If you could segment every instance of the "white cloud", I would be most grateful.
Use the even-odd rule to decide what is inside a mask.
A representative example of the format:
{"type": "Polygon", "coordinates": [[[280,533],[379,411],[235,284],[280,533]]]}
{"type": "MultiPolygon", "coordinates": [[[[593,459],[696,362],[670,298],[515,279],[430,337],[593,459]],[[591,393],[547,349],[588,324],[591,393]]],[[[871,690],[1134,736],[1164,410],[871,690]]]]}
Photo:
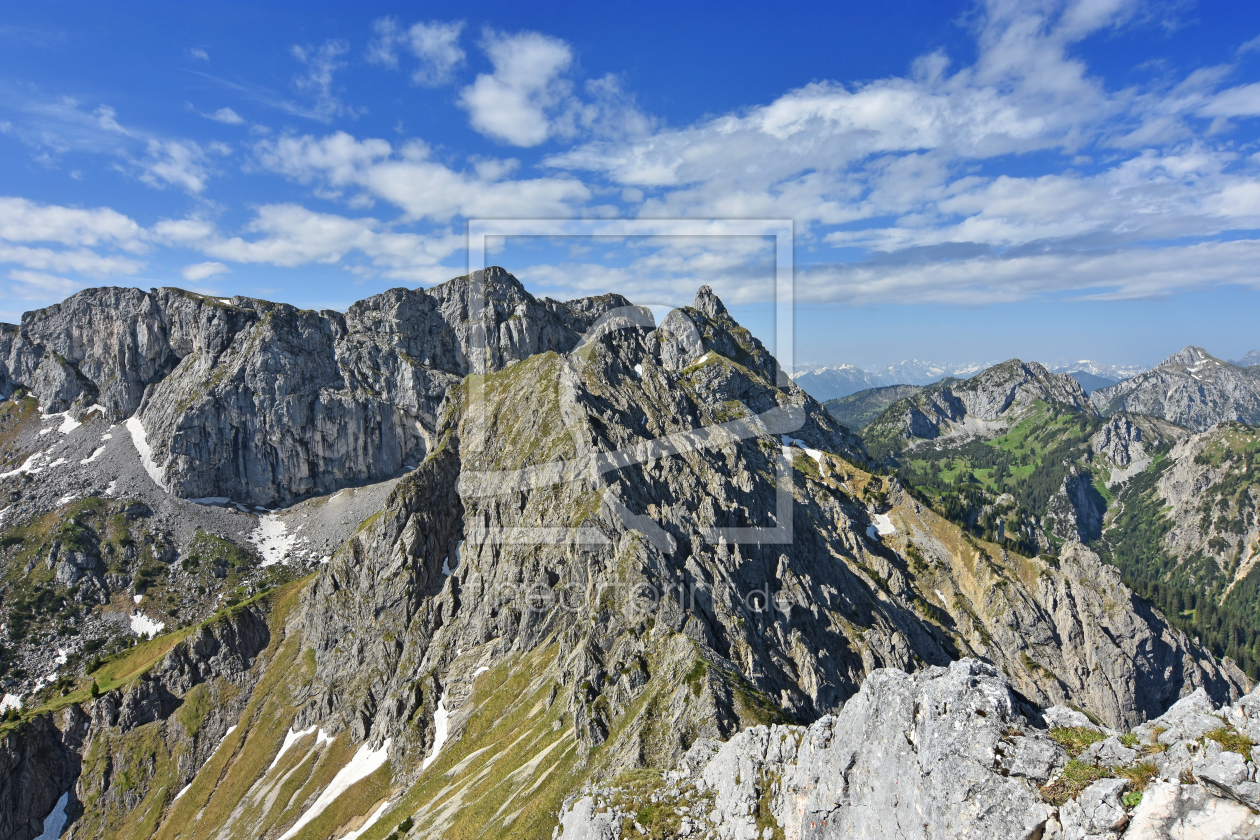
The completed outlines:
{"type": "Polygon", "coordinates": [[[324,137],[286,137],[258,144],[257,153],[262,165],[303,183],[320,182],[337,191],[353,187],[402,208],[410,218],[446,223],[459,214],[466,217],[553,217],[570,215],[591,196],[589,189],[576,179],[565,177],[504,180],[514,167],[513,162],[478,161],[472,172],[454,170],[432,159],[429,148],[415,141],[396,150],[384,139],[359,140],[341,131],[324,137]]]}
{"type": "Polygon", "coordinates": [[[394,232],[385,224],[374,218],[349,218],[333,214],[315,212],[294,204],[275,204],[258,207],[255,218],[245,227],[249,237],[222,235],[211,222],[199,219],[168,220],[156,224],[153,233],[169,244],[196,249],[219,259],[243,263],[261,263],[290,268],[311,263],[338,264],[356,252],[365,257],[369,268],[394,278],[430,281],[449,270],[439,268],[439,262],[465,247],[465,236],[448,231],[427,236],[394,232]]]}
{"type": "Polygon", "coordinates": [[[84,246],[111,245],[135,252],[145,250],[145,232],[134,220],[107,207],[88,209],[39,204],[21,197],[0,197],[0,239],[12,242],[52,242],[67,246],[84,246]]]}
{"type": "Polygon", "coordinates": [[[1260,277],[1252,268],[1260,257],[1260,240],[1250,239],[1148,248],[1137,247],[1103,251],[1041,250],[1003,254],[987,253],[955,259],[944,258],[938,253],[883,258],[866,262],[797,268],[795,292],[798,303],[819,302],[852,304],[891,303],[935,303],[979,305],[1017,301],[1040,296],[1073,292],[1087,298],[1112,300],[1145,298],[1228,283],[1260,289],[1260,277]]]}
{"type": "Polygon", "coordinates": [[[210,119],[226,124],[237,125],[244,123],[246,121],[230,107],[224,107],[219,109],[211,114],[207,115],[210,119]]]}
{"type": "Polygon", "coordinates": [[[141,171],[140,179],[151,186],[161,188],[174,185],[194,194],[204,191],[210,172],[209,159],[202,147],[194,141],[184,140],[167,140],[149,139],[145,157],[135,162],[141,171]]]}
{"type": "Polygon", "coordinates": [[[209,61],[210,59],[208,52],[203,48],[196,47],[188,49],[188,54],[193,58],[203,61],[209,61]]]}
{"type": "Polygon", "coordinates": [[[9,293],[23,300],[45,300],[51,296],[64,298],[84,288],[86,284],[61,277],[40,272],[17,270],[8,273],[9,279],[18,285],[8,287],[9,293]]]}
{"type": "Polygon", "coordinates": [[[564,41],[534,32],[524,32],[510,35],[486,30],[482,44],[494,67],[494,74],[479,74],[473,84],[461,90],[460,103],[469,113],[473,128],[490,137],[521,147],[535,146],[546,140],[552,131],[551,115],[570,101],[572,84],[561,76],[572,64],[572,52],[564,41]]]}
{"type": "Polygon", "coordinates": [[[443,22],[439,21],[419,22],[404,30],[400,29],[396,19],[387,16],[373,22],[375,37],[369,44],[367,57],[370,62],[397,69],[399,65],[399,51],[405,49],[419,61],[419,66],[410,73],[413,84],[436,88],[454,80],[454,71],[465,62],[466,54],[459,44],[460,36],[465,25],[463,21],[443,22]]]}
{"type": "Polygon", "coordinates": [[[293,82],[294,87],[309,98],[311,105],[303,114],[326,122],[337,116],[357,116],[361,111],[346,105],[342,102],[333,86],[335,73],[346,66],[342,58],[349,50],[349,45],[344,40],[330,39],[318,47],[294,45],[290,49],[290,54],[305,66],[305,71],[295,76],[293,82]]]}
{"type": "Polygon", "coordinates": [[[187,280],[191,282],[198,282],[213,276],[230,272],[229,268],[221,262],[215,262],[211,261],[187,266],[181,271],[181,275],[187,280]]]}
{"type": "Polygon", "coordinates": [[[453,71],[464,62],[465,52],[459,45],[459,38],[464,26],[463,21],[446,23],[436,22],[415,23],[408,32],[411,51],[421,62],[421,66],[412,73],[412,80],[417,84],[427,86],[437,86],[449,83],[453,77],[453,71]]]}
{"type": "Polygon", "coordinates": [[[1260,51],[1260,34],[1243,43],[1236,51],[1240,54],[1256,51],[1260,51]]]}
{"type": "Polygon", "coordinates": [[[142,262],[126,257],[99,254],[86,248],[59,250],[0,244],[0,263],[13,263],[38,271],[73,272],[101,278],[117,275],[128,275],[137,273],[143,266],[142,262]]]}

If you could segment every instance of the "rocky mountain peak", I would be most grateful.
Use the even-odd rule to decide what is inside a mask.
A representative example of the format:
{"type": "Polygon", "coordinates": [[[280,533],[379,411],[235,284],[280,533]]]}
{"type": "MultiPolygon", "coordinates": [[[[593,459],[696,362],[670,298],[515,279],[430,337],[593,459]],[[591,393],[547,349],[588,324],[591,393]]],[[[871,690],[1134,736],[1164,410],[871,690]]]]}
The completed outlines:
{"type": "Polygon", "coordinates": [[[1123,411],[1158,417],[1186,428],[1201,431],[1221,422],[1235,420],[1247,423],[1260,422],[1260,367],[1240,367],[1216,358],[1201,347],[1189,346],[1164,360],[1159,366],[1115,385],[1093,391],[1089,397],[1101,414],[1108,415],[1123,411]]]}
{"type": "Polygon", "coordinates": [[[708,285],[703,285],[698,290],[692,305],[695,309],[714,319],[720,319],[728,316],[728,311],[722,302],[708,285]]]}
{"type": "Polygon", "coordinates": [[[1156,367],[1168,367],[1177,365],[1190,366],[1208,362],[1215,362],[1221,365],[1221,362],[1201,347],[1190,345],[1160,362],[1156,367]]]}

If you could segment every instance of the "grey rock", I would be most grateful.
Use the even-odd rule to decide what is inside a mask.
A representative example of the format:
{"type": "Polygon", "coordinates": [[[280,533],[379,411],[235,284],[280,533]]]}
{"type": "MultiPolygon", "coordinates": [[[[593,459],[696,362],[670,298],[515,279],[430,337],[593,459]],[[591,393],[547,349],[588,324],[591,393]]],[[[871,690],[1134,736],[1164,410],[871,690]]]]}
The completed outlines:
{"type": "Polygon", "coordinates": [[[1102,732],[1107,731],[1102,727],[1098,726],[1092,721],[1083,712],[1060,705],[1055,705],[1042,710],[1042,717],[1047,727],[1082,728],[1102,732]]]}
{"type": "Polygon", "coordinates": [[[1232,800],[1213,796],[1199,785],[1184,785],[1173,782],[1155,782],[1147,787],[1138,806],[1134,810],[1129,825],[1124,834],[1124,840],[1220,840],[1225,837],[1249,840],[1260,836],[1260,827],[1256,826],[1250,808],[1232,800]]]}
{"type": "Polygon", "coordinates": [[[562,817],[560,837],[564,840],[618,840],[621,836],[621,819],[612,813],[599,811],[593,798],[588,796],[577,800],[569,811],[562,817]]]}
{"type": "Polygon", "coordinates": [[[1219,747],[1215,750],[1208,750],[1197,760],[1193,762],[1192,767],[1195,778],[1209,791],[1219,796],[1224,796],[1238,801],[1255,811],[1260,812],[1260,785],[1250,778],[1251,773],[1243,756],[1231,751],[1221,751],[1219,747]]]}
{"type": "Polygon", "coordinates": [[[1064,840],[1116,840],[1119,832],[1129,820],[1129,816],[1119,799],[1129,785],[1127,779],[1113,778],[1096,781],[1082,791],[1078,798],[1071,800],[1060,808],[1059,815],[1064,840]]]}
{"type": "Polygon", "coordinates": [[[1081,760],[1092,763],[1110,767],[1117,767],[1124,766],[1134,763],[1138,757],[1138,752],[1123,745],[1118,737],[1112,736],[1091,745],[1080,755],[1081,760]]]}
{"type": "Polygon", "coordinates": [[[1192,693],[1180,699],[1162,715],[1137,727],[1135,733],[1144,740],[1154,737],[1157,730],[1161,730],[1157,737],[1159,743],[1170,746],[1178,742],[1194,740],[1225,725],[1223,719],[1213,713],[1216,708],[1204,688],[1198,688],[1192,693]]]}
{"type": "Polygon", "coordinates": [[[29,387],[48,412],[96,402],[116,421],[137,413],[162,487],[184,498],[227,497],[251,504],[271,504],[396,475],[405,465],[422,459],[431,441],[436,411],[448,387],[470,372],[492,372],[536,353],[573,350],[583,332],[609,312],[629,305],[615,294],[573,302],[537,301],[507,272],[494,268],[426,290],[395,289],[352,305],[346,313],[302,311],[286,305],[239,297],[229,302],[177,290],[89,289],[47,309],[26,313],[18,331],[3,333],[0,384],[29,387]]]}
{"type": "Polygon", "coordinates": [[[719,836],[746,837],[757,795],[769,776],[782,778],[771,802],[775,819],[788,836],[916,838],[994,837],[1027,838],[1038,836],[1053,812],[1038,796],[1034,783],[994,771],[1004,731],[1019,720],[1008,688],[992,668],[971,660],[910,675],[890,670],[876,671],[838,715],[826,717],[802,731],[779,727],[750,729],[730,740],[704,772],[704,779],[717,791],[716,802],[722,817],[719,836]]]}
{"type": "Polygon", "coordinates": [[[917,441],[956,438],[960,441],[976,436],[990,437],[1016,423],[1039,401],[1060,403],[1093,414],[1094,410],[1079,383],[1068,374],[1052,374],[1040,364],[1015,359],[993,366],[966,380],[949,380],[929,386],[889,407],[881,417],[863,431],[867,439],[886,439],[913,448],[917,441]]]}

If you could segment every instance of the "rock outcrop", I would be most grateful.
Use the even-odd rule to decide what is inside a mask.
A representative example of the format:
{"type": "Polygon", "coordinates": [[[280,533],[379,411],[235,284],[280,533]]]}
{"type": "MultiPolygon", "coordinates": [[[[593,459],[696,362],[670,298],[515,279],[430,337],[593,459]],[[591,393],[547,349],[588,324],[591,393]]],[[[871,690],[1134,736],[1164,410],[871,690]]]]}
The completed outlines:
{"type": "Polygon", "coordinates": [[[1179,701],[1167,713],[1129,733],[1124,742],[1062,707],[1041,712],[1026,706],[994,668],[972,659],[911,674],[889,669],[874,672],[842,710],[806,726],[753,727],[722,744],[698,743],[674,771],[665,772],[659,783],[641,789],[614,784],[588,787],[576,795],[561,815],[558,840],[620,840],[645,812],[680,836],[729,840],[872,837],[900,840],[971,838],[1024,838],[1161,840],[1260,836],[1255,759],[1223,747],[1243,743],[1260,721],[1260,694],[1251,694],[1231,706],[1215,707],[1201,691],[1179,701]]]}

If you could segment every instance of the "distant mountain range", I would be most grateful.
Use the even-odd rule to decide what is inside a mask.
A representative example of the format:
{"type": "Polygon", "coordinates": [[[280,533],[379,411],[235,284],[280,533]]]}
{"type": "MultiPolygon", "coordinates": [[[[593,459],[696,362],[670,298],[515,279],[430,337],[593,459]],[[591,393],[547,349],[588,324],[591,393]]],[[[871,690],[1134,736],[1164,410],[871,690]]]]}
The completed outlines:
{"type": "MultiPolygon", "coordinates": [[[[947,378],[968,379],[1000,362],[994,361],[957,364],[908,359],[879,368],[868,370],[849,364],[821,365],[804,364],[793,379],[801,388],[821,402],[841,398],[869,389],[897,385],[931,385],[947,378]]],[[[1067,373],[1077,380],[1088,395],[1095,390],[1108,387],[1147,370],[1145,365],[1111,365],[1088,359],[1075,361],[1060,359],[1044,368],[1053,373],[1067,373]]],[[[1246,357],[1250,362],[1239,361],[1239,365],[1260,364],[1260,351],[1254,351],[1246,357]]]]}
{"type": "Polygon", "coordinates": [[[1241,367],[1248,367],[1260,365],[1260,350],[1251,350],[1240,359],[1232,363],[1241,367]]]}

